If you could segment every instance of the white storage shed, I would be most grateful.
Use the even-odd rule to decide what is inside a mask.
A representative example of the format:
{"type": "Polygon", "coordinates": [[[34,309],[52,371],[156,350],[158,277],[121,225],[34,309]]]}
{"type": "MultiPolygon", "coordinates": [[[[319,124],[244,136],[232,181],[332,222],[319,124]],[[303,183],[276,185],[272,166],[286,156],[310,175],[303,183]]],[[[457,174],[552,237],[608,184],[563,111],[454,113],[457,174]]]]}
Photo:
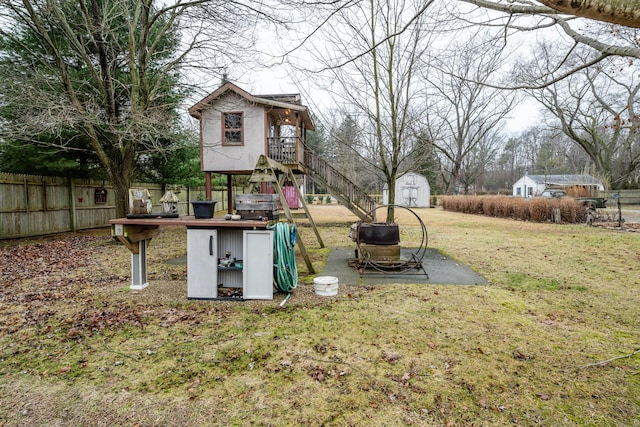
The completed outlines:
{"type": "MultiPolygon", "coordinates": [[[[407,207],[430,207],[430,186],[426,177],[420,174],[413,172],[408,172],[396,180],[395,193],[395,204],[407,207]]],[[[389,196],[388,185],[383,186],[383,204],[389,204],[389,196]]]]}

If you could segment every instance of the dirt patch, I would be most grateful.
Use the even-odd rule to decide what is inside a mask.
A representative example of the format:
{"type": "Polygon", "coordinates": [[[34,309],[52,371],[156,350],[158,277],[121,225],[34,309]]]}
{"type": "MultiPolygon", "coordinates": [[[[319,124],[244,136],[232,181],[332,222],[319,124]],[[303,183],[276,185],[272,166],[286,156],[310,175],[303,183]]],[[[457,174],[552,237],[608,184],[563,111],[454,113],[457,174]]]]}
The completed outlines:
{"type": "Polygon", "coordinates": [[[640,222],[623,222],[621,225],[617,222],[597,222],[592,225],[595,227],[599,227],[619,231],[640,232],[640,222]]]}

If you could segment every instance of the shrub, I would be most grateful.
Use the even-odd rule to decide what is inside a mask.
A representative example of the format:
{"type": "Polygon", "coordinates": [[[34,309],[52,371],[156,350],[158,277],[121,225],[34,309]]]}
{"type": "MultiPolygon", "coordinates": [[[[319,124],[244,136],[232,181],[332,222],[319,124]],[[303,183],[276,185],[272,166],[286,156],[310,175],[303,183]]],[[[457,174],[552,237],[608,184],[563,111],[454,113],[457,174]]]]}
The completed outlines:
{"type": "Polygon", "coordinates": [[[532,217],[532,212],[531,199],[516,199],[512,212],[512,218],[525,221],[535,220],[532,217]]]}
{"type": "Polygon", "coordinates": [[[586,208],[578,201],[570,198],[567,198],[560,200],[559,206],[561,218],[562,222],[577,223],[581,223],[586,221],[586,208]]]}
{"type": "Polygon", "coordinates": [[[580,223],[586,221],[586,211],[580,202],[570,198],[558,199],[536,198],[530,199],[508,196],[441,196],[440,202],[444,210],[456,212],[507,218],[525,221],[546,222],[555,220],[556,209],[559,213],[561,221],[567,223],[580,223]]]}
{"type": "Polygon", "coordinates": [[[496,216],[504,218],[511,218],[516,219],[517,215],[521,213],[523,209],[522,205],[520,204],[520,200],[516,200],[511,198],[503,197],[496,197],[497,210],[497,214],[496,216]]]}
{"type": "Polygon", "coordinates": [[[497,215],[497,210],[498,206],[496,197],[487,197],[483,204],[484,211],[484,215],[489,216],[495,217],[499,215],[497,215]]]}
{"type": "Polygon", "coordinates": [[[548,200],[544,199],[533,199],[529,201],[530,209],[530,220],[537,222],[545,222],[551,219],[552,217],[551,213],[554,208],[549,205],[548,200]]]}
{"type": "Polygon", "coordinates": [[[470,200],[471,200],[471,203],[469,207],[469,213],[476,214],[483,214],[483,197],[479,196],[472,196],[470,200]]]}

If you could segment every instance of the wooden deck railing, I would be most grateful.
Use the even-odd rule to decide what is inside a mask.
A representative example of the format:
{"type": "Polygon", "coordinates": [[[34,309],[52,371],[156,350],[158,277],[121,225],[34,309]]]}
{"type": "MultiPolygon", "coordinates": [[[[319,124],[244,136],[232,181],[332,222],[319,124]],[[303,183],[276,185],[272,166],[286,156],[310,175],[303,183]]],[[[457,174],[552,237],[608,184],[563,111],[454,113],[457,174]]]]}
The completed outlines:
{"type": "Polygon", "coordinates": [[[268,157],[282,164],[287,165],[298,164],[302,155],[300,154],[304,149],[304,145],[299,137],[267,137],[268,147],[268,157]]]}

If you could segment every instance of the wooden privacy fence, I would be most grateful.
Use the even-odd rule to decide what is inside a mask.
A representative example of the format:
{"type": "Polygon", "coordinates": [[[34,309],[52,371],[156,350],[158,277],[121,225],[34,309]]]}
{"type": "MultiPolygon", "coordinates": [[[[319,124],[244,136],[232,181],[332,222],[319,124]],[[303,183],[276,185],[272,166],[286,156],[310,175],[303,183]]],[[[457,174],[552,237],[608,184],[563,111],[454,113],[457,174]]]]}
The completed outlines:
{"type": "Polygon", "coordinates": [[[626,205],[640,205],[640,189],[634,189],[632,190],[611,190],[607,191],[605,196],[608,200],[607,207],[611,208],[616,206],[616,202],[612,195],[619,194],[621,204],[626,205]]]}
{"type": "MultiPolygon", "coordinates": [[[[115,218],[115,197],[113,189],[109,181],[0,173],[0,239],[34,236],[109,226],[109,220],[115,218]]],[[[205,195],[204,187],[169,186],[165,189],[174,191],[179,199],[178,207],[180,215],[190,215],[193,211],[189,202],[193,200],[203,200],[205,195]]],[[[161,212],[161,206],[159,201],[163,194],[163,190],[161,184],[134,183],[133,188],[147,188],[151,194],[154,212],[161,212]]],[[[227,210],[227,188],[218,188],[213,191],[212,198],[217,201],[216,210],[227,210]]],[[[234,190],[242,193],[242,188],[234,190]]]]}

